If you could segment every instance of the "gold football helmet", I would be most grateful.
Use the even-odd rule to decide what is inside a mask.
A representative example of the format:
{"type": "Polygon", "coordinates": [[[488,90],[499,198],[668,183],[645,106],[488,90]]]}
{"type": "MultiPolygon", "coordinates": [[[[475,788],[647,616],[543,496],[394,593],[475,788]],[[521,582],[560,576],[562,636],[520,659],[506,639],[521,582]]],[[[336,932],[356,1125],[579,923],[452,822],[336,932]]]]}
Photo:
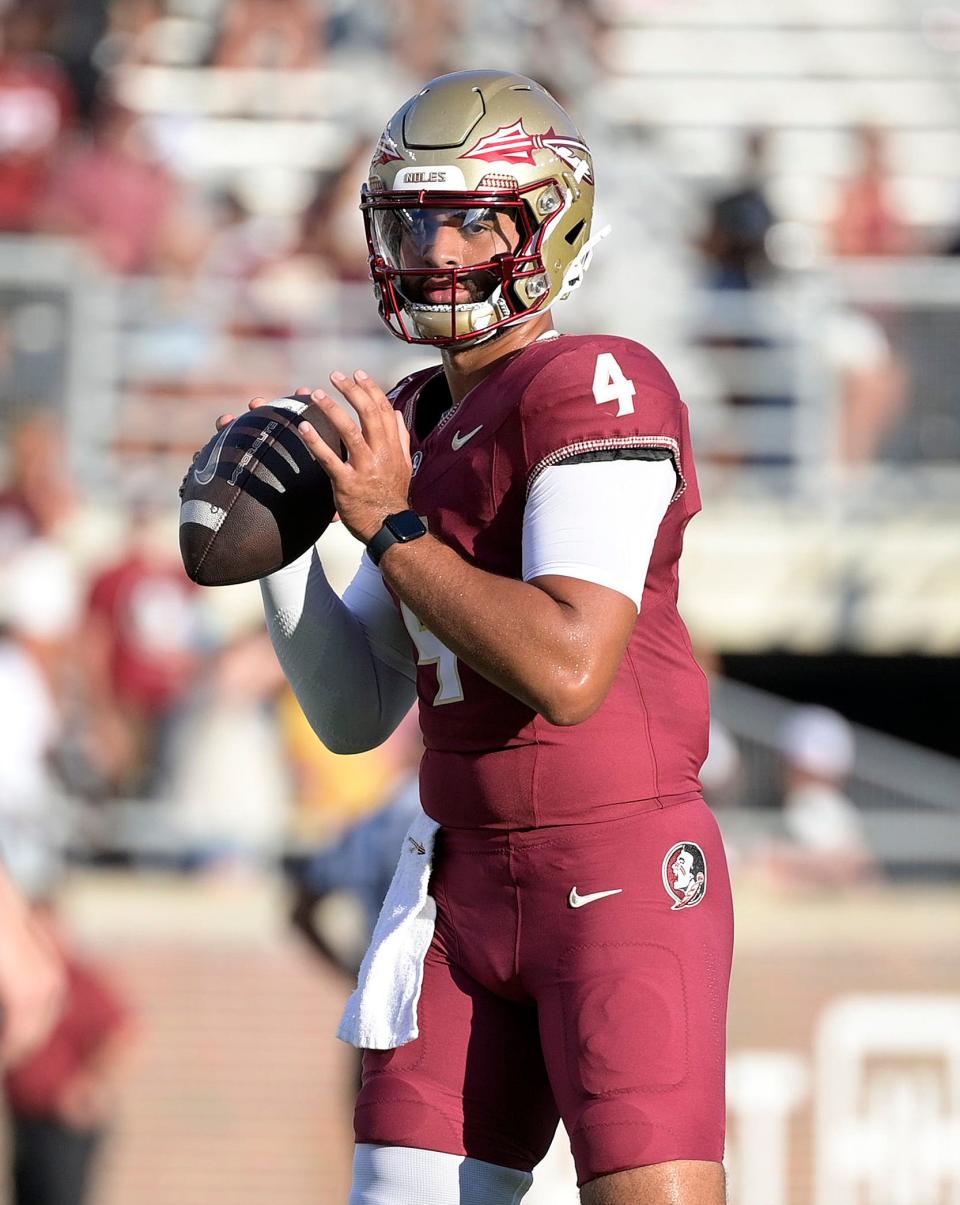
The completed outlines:
{"type": "Polygon", "coordinates": [[[361,198],[374,283],[381,316],[393,334],[409,342],[451,347],[490,338],[497,330],[547,310],[578,287],[598,237],[591,237],[594,185],[591,153],[571,119],[543,87],[525,76],[494,71],[462,71],[433,79],[392,117],[377,145],[361,198]]]}

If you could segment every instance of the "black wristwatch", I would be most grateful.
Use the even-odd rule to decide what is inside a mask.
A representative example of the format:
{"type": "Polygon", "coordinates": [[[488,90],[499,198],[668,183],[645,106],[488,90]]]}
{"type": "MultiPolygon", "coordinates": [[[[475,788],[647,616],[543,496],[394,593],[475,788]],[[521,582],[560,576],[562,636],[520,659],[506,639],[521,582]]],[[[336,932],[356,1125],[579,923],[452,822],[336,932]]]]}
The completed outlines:
{"type": "Polygon", "coordinates": [[[367,552],[374,565],[378,565],[385,551],[394,544],[412,541],[426,534],[428,529],[415,511],[410,509],[387,516],[381,529],[370,540],[367,545],[367,552]]]}

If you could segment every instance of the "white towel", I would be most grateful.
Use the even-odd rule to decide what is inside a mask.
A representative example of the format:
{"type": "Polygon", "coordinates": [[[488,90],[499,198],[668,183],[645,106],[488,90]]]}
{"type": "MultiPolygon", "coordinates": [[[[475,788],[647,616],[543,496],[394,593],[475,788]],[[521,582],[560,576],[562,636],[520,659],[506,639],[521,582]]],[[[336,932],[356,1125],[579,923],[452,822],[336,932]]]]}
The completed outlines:
{"type": "Polygon", "coordinates": [[[375,926],[370,945],[361,963],[357,987],[348,1001],[338,1031],[339,1038],[359,1048],[391,1049],[418,1038],[417,1007],[422,986],[424,961],[435,928],[436,904],[427,891],[430,875],[435,834],[439,825],[422,812],[413,822],[404,840],[398,864],[375,926]]]}

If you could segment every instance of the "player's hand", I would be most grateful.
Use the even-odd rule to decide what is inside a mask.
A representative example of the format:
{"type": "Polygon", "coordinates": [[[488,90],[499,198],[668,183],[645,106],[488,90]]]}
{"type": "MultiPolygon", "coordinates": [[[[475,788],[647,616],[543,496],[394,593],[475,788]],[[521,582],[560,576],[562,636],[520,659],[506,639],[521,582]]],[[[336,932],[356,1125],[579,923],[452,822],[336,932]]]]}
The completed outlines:
{"type": "MultiPolygon", "coordinates": [[[[228,413],[218,416],[215,425],[218,432],[235,420],[237,416],[233,414],[228,413]]],[[[255,410],[261,406],[269,404],[265,398],[259,396],[252,398],[248,404],[248,410],[255,410]]],[[[308,400],[311,392],[309,388],[301,386],[295,390],[294,396],[308,400]]]]}
{"type": "Polygon", "coordinates": [[[388,515],[407,509],[412,471],[409,438],[401,413],[395,410],[384,393],[372,378],[360,369],[351,379],[338,372],[331,373],[331,382],[355,410],[360,420],[359,426],[340,405],[321,390],[315,390],[310,397],[324,412],[338,432],[347,451],[348,459],[344,462],[332,451],[309,423],[300,423],[298,430],[312,454],[331,479],[340,519],[357,539],[366,544],[377,532],[388,515]]]}

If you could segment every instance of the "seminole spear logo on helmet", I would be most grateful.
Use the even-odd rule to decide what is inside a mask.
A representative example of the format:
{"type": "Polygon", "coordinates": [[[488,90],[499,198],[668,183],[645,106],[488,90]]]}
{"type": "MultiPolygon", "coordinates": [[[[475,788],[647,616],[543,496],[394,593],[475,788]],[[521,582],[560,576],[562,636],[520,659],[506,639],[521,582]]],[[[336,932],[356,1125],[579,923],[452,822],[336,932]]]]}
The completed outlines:
{"type": "Polygon", "coordinates": [[[585,143],[577,139],[559,136],[552,125],[544,134],[529,134],[524,128],[522,118],[510,126],[502,126],[492,134],[480,138],[475,145],[461,155],[460,159],[474,158],[491,162],[500,161],[535,165],[533,151],[546,149],[560,158],[576,172],[581,170],[581,164],[586,165],[580,179],[593,183],[588,156],[589,150],[585,143]]]}

